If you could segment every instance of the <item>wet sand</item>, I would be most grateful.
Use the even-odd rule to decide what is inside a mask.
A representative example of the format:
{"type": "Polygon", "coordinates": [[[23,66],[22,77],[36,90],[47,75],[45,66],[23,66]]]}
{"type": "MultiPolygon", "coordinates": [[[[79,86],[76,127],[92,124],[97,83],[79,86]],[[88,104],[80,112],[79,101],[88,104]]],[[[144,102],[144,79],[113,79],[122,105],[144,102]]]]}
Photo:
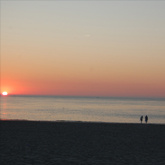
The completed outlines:
{"type": "Polygon", "coordinates": [[[129,124],[101,123],[79,122],[46,122],[24,121],[0,121],[0,164],[5,165],[165,165],[165,125],[151,124],[129,124]]]}

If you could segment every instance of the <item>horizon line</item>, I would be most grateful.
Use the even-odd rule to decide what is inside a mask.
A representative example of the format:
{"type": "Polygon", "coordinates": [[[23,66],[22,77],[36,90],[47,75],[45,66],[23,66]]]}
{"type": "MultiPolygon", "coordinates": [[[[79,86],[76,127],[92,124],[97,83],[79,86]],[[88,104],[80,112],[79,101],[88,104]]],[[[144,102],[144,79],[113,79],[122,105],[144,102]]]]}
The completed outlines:
{"type": "Polygon", "coordinates": [[[19,97],[24,96],[37,96],[35,97],[39,96],[37,97],[41,96],[41,97],[43,96],[47,97],[45,96],[54,97],[81,97],[96,98],[119,98],[132,99],[130,98],[135,99],[165,99],[164,95],[163,97],[157,96],[102,96],[86,95],[60,95],[44,94],[9,94],[6,96],[5,96],[1,94],[0,96],[4,97],[13,96],[21,96],[19,97]]]}

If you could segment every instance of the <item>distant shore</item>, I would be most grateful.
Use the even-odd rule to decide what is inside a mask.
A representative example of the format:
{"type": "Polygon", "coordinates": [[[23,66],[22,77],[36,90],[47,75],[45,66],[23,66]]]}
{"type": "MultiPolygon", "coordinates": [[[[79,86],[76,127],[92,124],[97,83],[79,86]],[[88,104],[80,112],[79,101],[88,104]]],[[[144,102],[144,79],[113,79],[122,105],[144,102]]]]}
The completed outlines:
{"type": "Polygon", "coordinates": [[[0,120],[0,132],[1,136],[0,143],[1,150],[0,151],[0,164],[6,165],[21,164],[21,165],[28,164],[42,165],[53,164],[61,165],[66,164],[78,164],[85,165],[89,164],[98,165],[102,164],[113,165],[148,165],[146,164],[155,165],[165,165],[165,125],[163,124],[146,124],[116,123],[82,122],[56,121],[55,122],[37,121],[0,120]]]}

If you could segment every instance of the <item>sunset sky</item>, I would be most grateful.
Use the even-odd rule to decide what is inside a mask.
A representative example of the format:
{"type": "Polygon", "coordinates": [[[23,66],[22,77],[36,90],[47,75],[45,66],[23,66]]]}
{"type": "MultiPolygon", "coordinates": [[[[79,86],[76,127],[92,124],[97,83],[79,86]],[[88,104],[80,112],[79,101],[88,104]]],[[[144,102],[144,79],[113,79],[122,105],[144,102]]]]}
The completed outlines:
{"type": "Polygon", "coordinates": [[[165,1],[91,1],[84,0],[80,1],[16,1],[1,1],[1,33],[0,37],[1,41],[1,92],[6,91],[10,94],[55,95],[101,96],[152,97],[165,97],[165,1]]]}

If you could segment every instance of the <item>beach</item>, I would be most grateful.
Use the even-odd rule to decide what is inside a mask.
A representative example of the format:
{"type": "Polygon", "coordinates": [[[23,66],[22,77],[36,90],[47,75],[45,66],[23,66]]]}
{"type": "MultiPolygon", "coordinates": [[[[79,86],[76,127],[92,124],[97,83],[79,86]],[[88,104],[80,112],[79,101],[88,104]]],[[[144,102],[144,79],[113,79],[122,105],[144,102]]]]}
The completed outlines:
{"type": "Polygon", "coordinates": [[[88,122],[77,122],[57,121],[53,122],[39,121],[24,121],[0,120],[0,164],[5,165],[55,165],[105,165],[165,165],[165,124],[144,124],[110,123],[88,122]]]}

